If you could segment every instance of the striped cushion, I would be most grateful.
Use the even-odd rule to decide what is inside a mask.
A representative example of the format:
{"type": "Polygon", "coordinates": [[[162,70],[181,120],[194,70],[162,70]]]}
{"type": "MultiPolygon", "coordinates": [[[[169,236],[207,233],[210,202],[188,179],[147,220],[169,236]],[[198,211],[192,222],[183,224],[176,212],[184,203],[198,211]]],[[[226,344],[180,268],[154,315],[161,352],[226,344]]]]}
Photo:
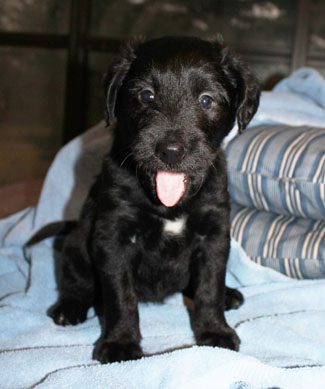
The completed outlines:
{"type": "Polygon", "coordinates": [[[294,127],[278,125],[271,125],[252,128],[230,142],[226,148],[228,162],[229,182],[229,189],[232,199],[239,204],[249,207],[281,214],[298,216],[316,219],[325,219],[325,129],[305,127],[294,127]]]}
{"type": "Polygon", "coordinates": [[[243,247],[252,260],[262,265],[273,268],[291,277],[298,278],[325,278],[325,221],[301,218],[261,211],[233,204],[231,217],[232,225],[232,235],[243,247]]]}

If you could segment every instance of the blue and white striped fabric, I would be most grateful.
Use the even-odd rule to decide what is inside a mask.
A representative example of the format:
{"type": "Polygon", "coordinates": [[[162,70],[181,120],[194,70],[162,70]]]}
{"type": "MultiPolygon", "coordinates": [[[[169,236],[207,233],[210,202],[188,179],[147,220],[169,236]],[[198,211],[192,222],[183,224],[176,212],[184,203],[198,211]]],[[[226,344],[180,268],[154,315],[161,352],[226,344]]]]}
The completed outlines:
{"type": "Polygon", "coordinates": [[[232,226],[232,237],[242,245],[249,257],[258,264],[272,268],[290,277],[301,279],[302,278],[325,278],[325,220],[317,220],[302,218],[262,211],[253,208],[243,207],[233,203],[231,216],[232,226]]]}
{"type": "Polygon", "coordinates": [[[226,148],[229,178],[229,189],[232,199],[237,203],[248,207],[286,215],[293,215],[305,218],[320,219],[325,219],[325,128],[313,128],[305,126],[297,127],[292,127],[284,125],[266,125],[251,128],[240,136],[230,141],[226,148]]]}

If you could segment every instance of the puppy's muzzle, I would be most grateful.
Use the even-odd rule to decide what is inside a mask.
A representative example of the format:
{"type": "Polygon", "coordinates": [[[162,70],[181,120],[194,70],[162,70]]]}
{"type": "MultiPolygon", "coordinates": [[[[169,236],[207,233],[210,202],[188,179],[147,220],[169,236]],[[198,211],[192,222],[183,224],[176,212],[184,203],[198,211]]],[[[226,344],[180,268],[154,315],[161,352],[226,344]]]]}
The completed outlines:
{"type": "Polygon", "coordinates": [[[179,143],[161,142],[157,144],[156,151],[157,156],[165,163],[168,165],[176,165],[182,161],[185,156],[185,150],[183,146],[179,143]]]}

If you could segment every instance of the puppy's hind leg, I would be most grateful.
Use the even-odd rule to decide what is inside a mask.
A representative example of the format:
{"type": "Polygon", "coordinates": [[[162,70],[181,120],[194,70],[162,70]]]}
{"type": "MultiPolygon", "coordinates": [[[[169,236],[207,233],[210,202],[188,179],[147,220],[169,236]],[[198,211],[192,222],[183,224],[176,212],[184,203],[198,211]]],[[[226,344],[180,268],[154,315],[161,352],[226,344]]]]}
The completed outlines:
{"type": "Polygon", "coordinates": [[[54,322],[59,325],[75,325],[86,320],[89,307],[93,304],[94,296],[94,278],[92,266],[89,256],[86,241],[86,235],[82,225],[79,225],[67,236],[63,251],[62,265],[61,272],[59,279],[59,298],[57,302],[48,312],[49,316],[53,318],[54,322]]]}
{"type": "Polygon", "coordinates": [[[225,296],[225,310],[237,309],[243,304],[244,300],[244,298],[241,292],[236,289],[228,287],[226,287],[225,296]]]}
{"type": "MultiPolygon", "coordinates": [[[[228,287],[226,287],[225,294],[225,310],[238,309],[244,302],[244,298],[241,292],[236,289],[228,287]]],[[[190,284],[183,292],[184,296],[185,296],[193,300],[194,295],[194,291],[192,290],[190,284]]]]}

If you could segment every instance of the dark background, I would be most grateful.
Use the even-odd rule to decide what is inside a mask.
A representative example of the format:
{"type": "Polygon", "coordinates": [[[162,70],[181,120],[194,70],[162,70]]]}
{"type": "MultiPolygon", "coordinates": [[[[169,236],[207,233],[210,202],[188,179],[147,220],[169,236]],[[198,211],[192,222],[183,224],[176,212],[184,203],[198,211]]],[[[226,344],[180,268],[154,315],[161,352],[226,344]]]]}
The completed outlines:
{"type": "Polygon", "coordinates": [[[165,35],[193,35],[214,40],[221,32],[226,43],[231,46],[245,58],[255,70],[265,89],[270,89],[276,81],[300,66],[314,66],[325,76],[325,0],[274,0],[270,1],[226,0],[76,0],[0,0],[0,186],[44,176],[48,167],[56,152],[65,142],[102,119],[103,105],[102,76],[124,39],[140,35],[149,38],[165,35]]]}

